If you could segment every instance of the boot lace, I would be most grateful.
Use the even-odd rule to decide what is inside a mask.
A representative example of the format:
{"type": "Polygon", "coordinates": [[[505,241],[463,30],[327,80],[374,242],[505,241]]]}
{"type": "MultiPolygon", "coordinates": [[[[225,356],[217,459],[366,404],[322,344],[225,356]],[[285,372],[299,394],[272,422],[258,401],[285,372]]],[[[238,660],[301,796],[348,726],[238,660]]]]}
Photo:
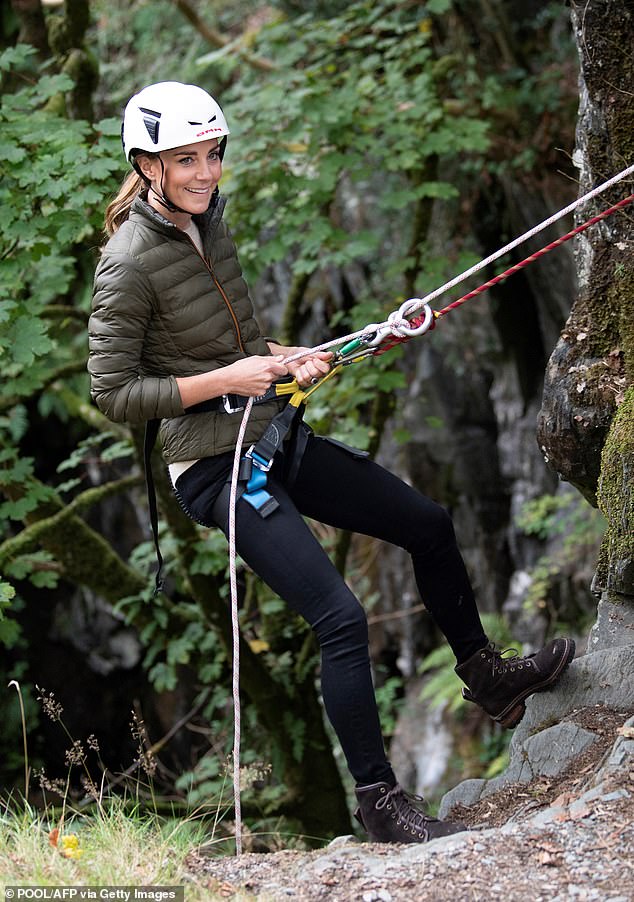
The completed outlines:
{"type": "Polygon", "coordinates": [[[400,785],[397,784],[377,801],[375,806],[377,810],[387,809],[391,814],[392,818],[396,819],[398,824],[402,824],[405,830],[418,835],[424,839],[428,839],[428,823],[437,821],[437,819],[426,814],[417,806],[426,803],[423,797],[406,792],[400,785]]]}
{"type": "Polygon", "coordinates": [[[517,649],[512,647],[497,651],[491,642],[487,647],[491,655],[490,659],[492,667],[492,673],[494,677],[498,673],[502,675],[531,668],[533,664],[532,656],[524,657],[520,657],[517,649]],[[502,656],[507,655],[507,657],[502,656]]]}

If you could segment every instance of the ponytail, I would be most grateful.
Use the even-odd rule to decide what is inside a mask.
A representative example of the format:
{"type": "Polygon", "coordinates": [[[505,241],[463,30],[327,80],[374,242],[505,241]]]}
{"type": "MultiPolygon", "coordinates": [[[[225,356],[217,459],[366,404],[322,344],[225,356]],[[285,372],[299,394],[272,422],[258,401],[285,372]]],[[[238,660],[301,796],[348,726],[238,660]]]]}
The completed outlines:
{"type": "Polygon", "coordinates": [[[104,229],[108,237],[112,236],[127,219],[133,202],[142,191],[147,188],[147,184],[136,171],[131,171],[124,180],[117,195],[109,204],[106,210],[104,229]]]}

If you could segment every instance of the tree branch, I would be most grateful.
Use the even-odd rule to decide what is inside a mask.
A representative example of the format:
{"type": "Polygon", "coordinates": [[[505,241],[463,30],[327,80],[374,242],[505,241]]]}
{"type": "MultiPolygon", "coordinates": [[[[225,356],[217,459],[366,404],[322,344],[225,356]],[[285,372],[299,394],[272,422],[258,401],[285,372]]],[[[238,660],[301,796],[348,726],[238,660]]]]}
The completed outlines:
{"type": "Polygon", "coordinates": [[[84,328],[88,321],[88,314],[84,311],[77,308],[69,304],[60,304],[49,304],[42,310],[42,316],[53,319],[63,318],[68,319],[76,319],[84,328]]]}
{"type": "Polygon", "coordinates": [[[66,530],[67,525],[65,521],[76,519],[78,514],[87,508],[106,498],[119,493],[141,482],[141,477],[135,474],[85,491],[67,505],[61,506],[49,515],[35,520],[23,528],[19,534],[4,541],[0,546],[0,567],[4,567],[18,556],[40,545],[46,549],[54,541],[53,537],[66,530]]]}
{"type": "Polygon", "coordinates": [[[291,344],[296,342],[302,323],[301,305],[305,295],[306,290],[310,281],[311,275],[307,273],[302,273],[294,277],[287,300],[282,320],[281,329],[281,339],[282,343],[287,342],[291,344]]]}
{"type": "MultiPolygon", "coordinates": [[[[173,0],[176,7],[194,27],[205,41],[215,46],[222,48],[233,42],[226,37],[206,23],[192,6],[188,0],[173,0]]],[[[277,68],[273,62],[267,59],[253,56],[241,48],[236,46],[236,55],[249,65],[262,71],[275,71],[277,68]]]]}
{"type": "MultiPolygon", "coordinates": [[[[58,380],[63,380],[69,376],[87,372],[85,360],[81,359],[70,363],[65,364],[50,372],[42,384],[34,391],[30,392],[28,397],[32,397],[35,393],[40,393],[58,380]]],[[[0,414],[5,413],[16,405],[28,399],[19,395],[15,395],[0,399],[0,414]]]]}

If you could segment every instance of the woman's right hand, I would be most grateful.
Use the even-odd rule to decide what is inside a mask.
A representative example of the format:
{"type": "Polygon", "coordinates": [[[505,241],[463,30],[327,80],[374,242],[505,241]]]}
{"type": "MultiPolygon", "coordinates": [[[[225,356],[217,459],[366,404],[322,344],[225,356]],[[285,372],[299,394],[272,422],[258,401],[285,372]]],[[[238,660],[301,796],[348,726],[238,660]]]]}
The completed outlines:
{"type": "Polygon", "coordinates": [[[253,397],[264,394],[271,384],[281,377],[289,374],[288,368],[281,362],[284,358],[282,354],[277,356],[251,356],[224,367],[221,371],[226,387],[224,393],[233,393],[253,397]]]}
{"type": "Polygon", "coordinates": [[[211,371],[191,376],[175,377],[182,403],[184,409],[209,399],[231,393],[251,397],[256,397],[265,393],[272,383],[290,372],[282,362],[284,355],[268,356],[251,356],[211,371]]]}

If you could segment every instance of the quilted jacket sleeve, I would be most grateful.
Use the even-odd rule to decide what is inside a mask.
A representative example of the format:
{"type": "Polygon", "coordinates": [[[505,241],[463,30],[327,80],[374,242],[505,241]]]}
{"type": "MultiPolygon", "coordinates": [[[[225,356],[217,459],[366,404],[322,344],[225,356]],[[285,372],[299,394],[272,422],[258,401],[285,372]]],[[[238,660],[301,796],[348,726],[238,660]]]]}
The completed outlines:
{"type": "Polygon", "coordinates": [[[140,263],[127,253],[105,253],[97,267],[93,299],[93,307],[89,322],[89,352],[88,369],[91,380],[91,395],[100,410],[111,420],[117,422],[139,423],[149,419],[182,416],[184,410],[174,375],[157,375],[149,373],[143,358],[144,341],[153,313],[153,296],[151,287],[140,263]]]}

